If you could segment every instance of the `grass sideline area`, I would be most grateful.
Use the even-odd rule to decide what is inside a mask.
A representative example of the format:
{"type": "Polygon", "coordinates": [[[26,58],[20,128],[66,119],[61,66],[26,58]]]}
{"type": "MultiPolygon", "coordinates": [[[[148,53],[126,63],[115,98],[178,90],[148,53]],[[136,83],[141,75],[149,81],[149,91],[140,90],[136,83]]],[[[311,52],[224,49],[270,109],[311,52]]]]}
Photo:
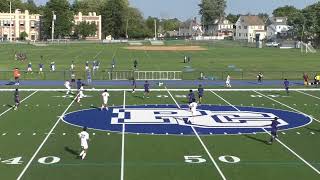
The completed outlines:
{"type": "Polygon", "coordinates": [[[115,68],[116,71],[127,70],[133,70],[133,63],[134,59],[138,59],[138,70],[145,71],[149,70],[154,71],[183,71],[183,79],[198,79],[201,71],[206,76],[215,79],[225,79],[228,73],[235,79],[255,79],[258,72],[263,72],[266,79],[281,79],[285,78],[292,79],[301,79],[302,73],[307,71],[311,79],[318,71],[317,66],[319,57],[319,53],[311,54],[301,54],[300,50],[296,49],[283,50],[276,48],[266,48],[260,49],[244,47],[233,42],[225,41],[208,43],[198,42],[170,41],[166,42],[167,46],[182,45],[199,45],[209,50],[206,51],[190,51],[186,52],[174,51],[146,51],[128,50],[124,48],[128,45],[120,44],[97,44],[89,43],[51,45],[44,47],[37,47],[32,45],[20,44],[0,44],[0,79],[8,79],[12,78],[12,69],[16,67],[26,71],[28,62],[32,62],[34,71],[38,71],[38,65],[40,62],[40,56],[43,56],[44,71],[49,71],[49,65],[53,60],[56,64],[57,72],[53,73],[48,72],[44,75],[32,74],[23,74],[21,78],[28,79],[44,79],[48,80],[67,79],[70,75],[64,71],[69,70],[71,62],[75,62],[77,73],[77,77],[84,79],[86,75],[84,71],[86,61],[101,60],[100,72],[92,79],[107,79],[106,71],[108,71],[111,67],[113,57],[116,63],[115,68]],[[14,53],[26,53],[28,60],[24,62],[14,61],[14,53]],[[191,57],[191,63],[183,63],[184,55],[191,57]]]}
{"type": "MultiPolygon", "coordinates": [[[[230,135],[214,135],[197,133],[190,135],[160,135],[129,133],[130,129],[128,125],[118,132],[100,131],[92,129],[88,130],[91,139],[87,159],[83,161],[76,158],[80,148],[80,141],[77,136],[81,128],[65,123],[60,117],[72,112],[98,108],[101,103],[100,92],[85,92],[88,97],[83,99],[80,104],[74,103],[74,97],[64,97],[65,92],[53,91],[42,91],[20,92],[22,103],[17,111],[11,110],[13,93],[0,91],[0,143],[6,146],[1,146],[0,165],[0,179],[14,179],[18,178],[34,180],[75,179],[126,179],[130,180],[147,179],[159,180],[166,179],[174,180],[213,179],[225,179],[268,180],[276,178],[285,180],[298,179],[319,180],[320,159],[318,155],[320,131],[319,91],[291,91],[289,97],[282,91],[275,91],[271,90],[265,92],[249,90],[245,92],[233,91],[205,91],[203,105],[215,105],[219,107],[227,106],[231,108],[256,107],[302,113],[313,117],[313,122],[302,127],[279,132],[279,141],[271,145],[266,143],[269,138],[268,133],[254,133],[230,135]]],[[[144,99],[142,92],[131,93],[122,90],[110,91],[109,105],[128,108],[132,105],[168,104],[177,107],[182,107],[187,104],[186,95],[188,89],[181,91],[174,91],[163,89],[160,91],[151,91],[150,98],[144,99]]],[[[94,116],[85,121],[97,121],[94,116]]]]}

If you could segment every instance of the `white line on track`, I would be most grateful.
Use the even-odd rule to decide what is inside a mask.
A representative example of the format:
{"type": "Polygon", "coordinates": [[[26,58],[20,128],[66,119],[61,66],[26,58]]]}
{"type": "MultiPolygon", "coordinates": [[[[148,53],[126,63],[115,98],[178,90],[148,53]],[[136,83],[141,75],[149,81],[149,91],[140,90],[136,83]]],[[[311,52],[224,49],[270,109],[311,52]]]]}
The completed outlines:
{"type": "MultiPolygon", "coordinates": [[[[284,106],[292,110],[304,115],[310,117],[311,119],[311,116],[294,108],[288,105],[274,99],[261,93],[254,90],[254,92],[260,95],[273,101],[278,103],[279,104],[284,106]]],[[[320,123],[320,121],[317,119],[313,117],[312,118],[312,119],[320,123]]]]}
{"type": "MultiPolygon", "coordinates": [[[[207,89],[207,91],[222,92],[252,92],[253,90],[261,92],[271,92],[275,91],[280,92],[285,90],[281,89],[274,89],[270,88],[268,89],[207,89]]],[[[56,92],[61,91],[65,92],[69,90],[66,89],[20,89],[18,90],[22,92],[25,91],[30,91],[49,92],[56,92]]],[[[315,92],[319,92],[320,90],[320,89],[310,89],[298,88],[296,89],[292,89],[292,91],[300,91],[315,92]]],[[[86,89],[83,91],[88,92],[101,92],[105,90],[106,89],[101,89],[97,88],[99,89],[86,89]]],[[[132,89],[109,89],[107,90],[111,92],[114,91],[132,91],[132,89]]],[[[179,91],[186,92],[190,90],[191,89],[168,89],[173,92],[179,91]]],[[[15,89],[0,89],[0,92],[11,92],[15,91],[15,89]]],[[[150,89],[151,91],[160,92],[165,92],[168,90],[164,89],[150,89]]],[[[142,92],[145,90],[143,89],[137,89],[134,91],[142,92]]],[[[77,92],[77,89],[73,89],[70,91],[77,92]]],[[[191,90],[197,91],[197,89],[193,89],[191,90]]]]}
{"type": "Polygon", "coordinates": [[[315,98],[320,100],[320,97],[307,93],[306,93],[302,91],[297,90],[295,91],[305,95],[315,98]]]}
{"type": "MultiPolygon", "coordinates": [[[[124,180],[124,151],[125,147],[124,149],[125,143],[125,123],[123,123],[122,126],[122,140],[121,155],[121,180],[124,180]]],[[[123,97],[124,95],[123,100],[123,109],[125,109],[126,97],[125,99],[126,95],[126,91],[123,91],[124,94],[123,97]]]]}
{"type": "MultiPolygon", "coordinates": [[[[27,96],[26,98],[22,99],[20,103],[21,103],[28,99],[36,93],[39,91],[34,91],[34,92],[27,96]]],[[[2,116],[9,111],[13,109],[12,107],[8,109],[7,110],[0,114],[0,118],[2,116]]]]}
{"type": "MultiPolygon", "coordinates": [[[[210,159],[218,171],[223,180],[226,180],[226,178],[222,171],[214,159],[204,143],[195,129],[192,125],[190,126],[198,139],[205,150],[210,159]]],[[[179,109],[181,109],[180,105],[177,102],[168,89],[165,86],[165,88],[172,99],[175,103],[179,109]]]]}
{"type": "MultiPolygon", "coordinates": [[[[302,161],[308,166],[312,169],[318,174],[320,174],[319,170],[314,167],[308,162],[299,155],[289,147],[280,140],[277,138],[276,137],[276,141],[279,142],[279,143],[293,154],[302,161]]],[[[269,98],[274,101],[286,106],[287,107],[289,108],[291,106],[288,106],[269,97],[261,93],[254,91],[255,92],[265,97],[269,98]]],[[[213,92],[211,93],[215,94],[221,99],[231,106],[234,107],[232,104],[220,96],[213,92]]],[[[262,128],[265,132],[271,136],[271,135],[266,129],[262,128]]],[[[241,111],[237,108],[234,108],[238,111],[241,111]]],[[[303,114],[305,114],[297,110],[296,111],[301,113],[303,114]]],[[[294,108],[291,109],[295,110],[294,108]]]]}
{"type": "Polygon", "coordinates": [[[50,136],[58,124],[61,120],[62,118],[66,113],[75,101],[78,95],[77,95],[65,110],[61,115],[61,117],[59,118],[51,129],[49,133],[47,135],[43,141],[37,149],[33,155],[24,168],[18,177],[17,180],[20,180],[24,174],[31,164],[32,162],[39,152],[50,136]]]}

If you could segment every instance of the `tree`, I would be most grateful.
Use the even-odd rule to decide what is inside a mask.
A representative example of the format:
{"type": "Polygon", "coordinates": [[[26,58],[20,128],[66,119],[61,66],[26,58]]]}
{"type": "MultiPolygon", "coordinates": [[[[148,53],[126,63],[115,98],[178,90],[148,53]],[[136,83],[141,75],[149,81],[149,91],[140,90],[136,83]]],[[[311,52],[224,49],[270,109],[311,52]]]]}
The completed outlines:
{"type": "Polygon", "coordinates": [[[163,19],[161,22],[162,25],[165,32],[167,31],[171,31],[176,30],[180,27],[181,23],[181,21],[180,21],[176,18],[172,19],[163,19]]]}
{"type": "Polygon", "coordinates": [[[21,0],[0,0],[0,12],[9,12],[10,10],[10,1],[12,2],[12,11],[13,13],[15,9],[18,9],[25,10],[25,8],[22,2],[21,1],[21,0]]]}
{"type": "Polygon", "coordinates": [[[205,27],[206,28],[208,28],[209,25],[213,25],[217,19],[218,19],[225,16],[226,1],[224,0],[201,0],[201,2],[199,5],[200,9],[199,13],[202,17],[202,20],[201,20],[205,27]]]}
{"type": "Polygon", "coordinates": [[[235,24],[239,18],[240,16],[240,14],[237,15],[229,13],[226,18],[228,20],[232,23],[235,24]]]}
{"type": "Polygon", "coordinates": [[[75,27],[75,35],[79,37],[78,38],[86,39],[86,37],[90,36],[94,36],[96,34],[97,28],[95,23],[94,22],[92,23],[87,22],[83,21],[84,22],[81,22],[77,25],[75,27]]]}
{"type": "Polygon", "coordinates": [[[82,12],[84,14],[88,14],[90,12],[96,12],[97,14],[101,14],[102,9],[101,6],[105,4],[106,0],[75,0],[72,5],[72,9],[75,14],[79,13],[77,12],[82,12]]]}
{"type": "Polygon", "coordinates": [[[20,33],[19,38],[21,40],[26,40],[26,39],[28,36],[28,34],[24,31],[20,33]]]}
{"type": "Polygon", "coordinates": [[[24,3],[24,5],[25,9],[30,10],[28,11],[32,14],[36,14],[39,13],[39,9],[35,3],[34,0],[26,0],[28,1],[24,3]]]}
{"type": "Polygon", "coordinates": [[[111,35],[116,38],[125,37],[126,18],[128,14],[129,3],[128,0],[107,0],[107,1],[103,6],[101,16],[102,14],[102,26],[103,34],[106,36],[111,35]]]}
{"type": "Polygon", "coordinates": [[[147,32],[146,33],[147,37],[154,37],[154,30],[155,26],[154,25],[154,21],[156,21],[156,24],[159,25],[160,25],[160,21],[157,17],[153,17],[149,16],[145,21],[146,27],[147,28],[147,32]]]}
{"type": "Polygon", "coordinates": [[[69,4],[68,0],[51,0],[46,3],[46,4],[44,8],[43,21],[43,31],[45,38],[47,38],[51,37],[51,30],[53,15],[53,10],[56,15],[55,26],[55,37],[53,38],[63,38],[70,35],[73,25],[73,14],[70,8],[70,4],[69,4]]]}
{"type": "Polygon", "coordinates": [[[279,17],[289,17],[294,14],[298,13],[299,10],[294,7],[295,6],[291,6],[285,5],[287,6],[280,7],[274,10],[272,14],[274,15],[272,16],[279,17]]]}
{"type": "Polygon", "coordinates": [[[141,12],[138,9],[130,7],[128,9],[128,14],[126,20],[127,18],[128,24],[127,30],[128,34],[128,37],[133,38],[139,38],[146,37],[147,35],[147,27],[144,21],[144,19],[141,12]]]}

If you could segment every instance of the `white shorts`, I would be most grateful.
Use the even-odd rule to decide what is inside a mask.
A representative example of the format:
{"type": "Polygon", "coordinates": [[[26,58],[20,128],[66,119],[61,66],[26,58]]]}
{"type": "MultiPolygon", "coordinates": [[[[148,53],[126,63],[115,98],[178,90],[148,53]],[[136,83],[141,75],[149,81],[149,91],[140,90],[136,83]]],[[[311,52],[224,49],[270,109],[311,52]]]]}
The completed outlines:
{"type": "Polygon", "coordinates": [[[84,150],[88,149],[88,144],[83,144],[81,145],[82,149],[86,149],[84,150]]]}
{"type": "Polygon", "coordinates": [[[83,91],[80,91],[79,94],[79,98],[83,98],[84,96],[83,91]]]}
{"type": "Polygon", "coordinates": [[[27,68],[27,71],[32,71],[32,68],[27,68]]]}
{"type": "Polygon", "coordinates": [[[87,66],[86,65],[85,70],[88,70],[90,68],[87,66]]]}
{"type": "Polygon", "coordinates": [[[43,68],[39,68],[39,71],[42,72],[43,70],[43,68]]]}
{"type": "Polygon", "coordinates": [[[226,81],[226,84],[230,84],[230,81],[226,81]]]}
{"type": "Polygon", "coordinates": [[[108,103],[108,99],[103,99],[103,104],[107,104],[108,103]]]}

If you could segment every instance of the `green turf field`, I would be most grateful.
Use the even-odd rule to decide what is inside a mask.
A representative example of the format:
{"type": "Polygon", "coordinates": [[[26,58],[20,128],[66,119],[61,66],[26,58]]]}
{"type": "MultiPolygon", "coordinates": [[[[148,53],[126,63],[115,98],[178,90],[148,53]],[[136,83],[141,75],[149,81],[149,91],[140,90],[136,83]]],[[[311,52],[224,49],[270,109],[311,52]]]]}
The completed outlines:
{"type": "MultiPolygon", "coordinates": [[[[275,179],[288,180],[316,180],[320,178],[320,158],[319,154],[320,144],[320,114],[319,107],[320,91],[292,91],[288,97],[283,91],[248,91],[244,92],[210,91],[206,90],[203,103],[218,106],[259,107],[286,110],[300,113],[304,113],[313,117],[313,123],[303,127],[279,132],[279,141],[271,145],[266,143],[270,136],[265,133],[256,133],[232,135],[219,135],[199,134],[196,129],[192,135],[160,135],[125,133],[125,122],[119,132],[113,132],[89,130],[91,140],[89,146],[89,151],[86,159],[82,161],[76,157],[80,150],[80,141],[77,135],[82,129],[62,122],[61,117],[70,112],[91,108],[99,107],[101,103],[100,92],[84,92],[90,97],[82,99],[81,104],[74,102],[72,97],[63,98],[64,92],[42,91],[21,92],[20,96],[23,101],[17,111],[12,110],[13,98],[12,92],[0,92],[0,162],[0,179],[8,180],[13,179],[40,180],[74,179],[83,180],[87,179],[130,180],[197,180],[220,179],[243,180],[271,180],[275,179]]],[[[142,92],[133,93],[122,91],[111,91],[109,104],[113,106],[120,106],[125,108],[130,105],[163,104],[173,105],[177,108],[187,103],[186,98],[187,91],[151,91],[150,99],[142,99],[142,92]]]]}
{"type": "Polygon", "coordinates": [[[176,45],[198,45],[207,48],[207,51],[192,51],[188,52],[174,51],[140,51],[123,49],[128,45],[118,45],[87,43],[69,44],[51,45],[44,47],[22,44],[0,44],[0,75],[0,79],[8,79],[12,78],[12,69],[16,67],[26,71],[28,62],[32,62],[34,71],[38,71],[38,65],[41,61],[40,56],[43,56],[44,71],[49,71],[49,65],[53,60],[56,64],[56,72],[48,72],[39,75],[38,73],[21,75],[23,79],[43,79],[47,80],[68,79],[71,77],[69,71],[71,62],[74,61],[77,70],[76,77],[84,79],[85,75],[84,68],[86,61],[100,60],[101,64],[100,71],[92,78],[97,79],[109,79],[106,73],[111,67],[112,59],[115,58],[115,71],[131,71],[133,68],[133,60],[138,59],[138,70],[143,71],[183,71],[183,79],[198,79],[202,71],[205,76],[217,79],[224,79],[228,73],[235,79],[255,79],[258,72],[262,71],[266,79],[281,79],[285,78],[294,79],[301,79],[302,72],[308,72],[310,77],[318,73],[318,69],[319,53],[311,54],[301,54],[300,49],[287,50],[283,50],[276,48],[267,48],[259,49],[242,46],[233,41],[226,41],[207,43],[193,42],[195,43],[186,43],[183,41],[169,41],[165,43],[169,46],[176,45]],[[28,60],[24,62],[19,62],[14,60],[14,56],[15,52],[26,53],[28,60]],[[191,57],[191,63],[183,63],[183,57],[186,55],[191,57]]]}

